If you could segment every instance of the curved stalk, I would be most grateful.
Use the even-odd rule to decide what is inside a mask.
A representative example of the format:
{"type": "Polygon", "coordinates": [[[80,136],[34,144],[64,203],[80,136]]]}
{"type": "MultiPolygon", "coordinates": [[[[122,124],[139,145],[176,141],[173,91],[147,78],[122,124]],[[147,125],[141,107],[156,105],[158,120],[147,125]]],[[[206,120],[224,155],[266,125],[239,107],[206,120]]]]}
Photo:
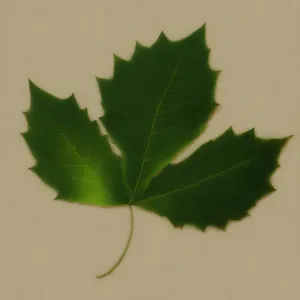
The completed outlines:
{"type": "Polygon", "coordinates": [[[95,277],[98,279],[100,279],[105,277],[111,274],[120,264],[123,260],[126,255],[130,245],[132,239],[133,233],[134,223],[134,219],[133,210],[131,205],[129,205],[130,209],[130,227],[129,236],[124,249],[121,255],[117,261],[109,270],[104,273],[95,277]]]}

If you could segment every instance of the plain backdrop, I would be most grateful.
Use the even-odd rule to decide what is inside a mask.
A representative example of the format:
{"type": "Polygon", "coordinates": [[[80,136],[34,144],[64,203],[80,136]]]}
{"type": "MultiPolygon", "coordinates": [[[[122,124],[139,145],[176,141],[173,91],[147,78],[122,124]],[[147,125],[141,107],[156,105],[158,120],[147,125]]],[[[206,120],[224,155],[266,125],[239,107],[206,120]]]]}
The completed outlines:
{"type": "Polygon", "coordinates": [[[0,298],[7,300],[88,300],[109,299],[151,300],[155,299],[190,300],[265,300],[300,299],[299,281],[300,275],[300,201],[299,197],[300,141],[300,0],[206,0],[154,0],[150,1],[138,0],[50,0],[0,0],[0,130],[1,188],[0,213],[0,298]],[[207,25],[207,43],[212,50],[210,62],[213,68],[222,70],[217,87],[216,100],[221,105],[205,133],[190,147],[189,152],[204,142],[219,135],[231,125],[237,133],[254,127],[259,137],[280,137],[295,134],[280,156],[280,167],[274,174],[271,181],[278,191],[262,201],[251,212],[251,216],[243,221],[231,223],[226,232],[209,229],[205,234],[193,228],[174,229],[166,219],[135,209],[136,225],[133,241],[128,254],[121,266],[111,276],[99,281],[94,276],[105,271],[118,257],[127,238],[129,225],[129,212],[127,208],[103,209],[53,201],[56,194],[27,169],[35,163],[20,133],[28,129],[22,112],[29,108],[28,78],[58,97],[66,97],[74,92],[82,108],[87,107],[92,120],[98,118],[102,113],[95,76],[112,76],[113,52],[124,58],[131,58],[136,40],[149,47],[163,29],[170,39],[182,38],[200,27],[205,21],[207,25]]]}

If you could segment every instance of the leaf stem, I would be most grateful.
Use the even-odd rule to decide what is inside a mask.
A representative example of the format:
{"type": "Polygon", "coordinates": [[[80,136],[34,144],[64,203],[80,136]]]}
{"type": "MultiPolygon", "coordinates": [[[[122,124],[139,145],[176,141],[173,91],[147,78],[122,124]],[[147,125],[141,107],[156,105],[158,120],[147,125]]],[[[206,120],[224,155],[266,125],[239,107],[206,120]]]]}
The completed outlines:
{"type": "Polygon", "coordinates": [[[130,245],[132,239],[134,226],[134,217],[133,212],[132,205],[129,205],[130,211],[130,227],[129,236],[124,249],[121,255],[117,261],[109,270],[104,273],[95,277],[98,279],[101,279],[111,274],[120,264],[123,260],[126,255],[130,245]]]}

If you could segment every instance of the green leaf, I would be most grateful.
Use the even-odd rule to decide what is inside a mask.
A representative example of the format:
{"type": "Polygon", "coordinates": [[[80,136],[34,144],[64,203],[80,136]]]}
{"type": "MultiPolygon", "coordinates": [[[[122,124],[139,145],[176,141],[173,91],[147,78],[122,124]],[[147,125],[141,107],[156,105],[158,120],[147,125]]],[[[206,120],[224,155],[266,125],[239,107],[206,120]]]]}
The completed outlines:
{"type": "Polygon", "coordinates": [[[125,168],[125,178],[132,191],[131,202],[140,197],[152,178],[156,174],[172,160],[176,154],[186,146],[204,130],[207,122],[214,111],[217,105],[214,99],[214,93],[218,72],[211,69],[208,62],[210,51],[207,47],[205,39],[205,25],[181,41],[171,41],[162,33],[154,44],[149,48],[144,47],[137,43],[135,51],[129,62],[115,56],[114,76],[110,79],[98,79],[99,86],[102,96],[102,103],[105,113],[101,119],[106,129],[123,153],[125,168]]]}
{"type": "Polygon", "coordinates": [[[153,180],[145,194],[145,198],[134,204],[138,206],[168,218],[176,228],[185,225],[193,225],[204,231],[207,226],[214,226],[224,229],[230,220],[239,220],[248,215],[248,210],[254,206],[258,200],[274,191],[269,178],[278,166],[277,160],[282,148],[289,138],[275,139],[260,139],[255,136],[254,129],[237,136],[231,128],[222,135],[216,139],[207,143],[202,146],[186,160],[178,164],[168,166],[164,171],[153,180]]]}
{"type": "Polygon", "coordinates": [[[112,206],[129,205],[130,217],[130,228],[127,242],[119,258],[108,271],[96,278],[102,278],[112,273],[124,259],[132,239],[134,224],[133,205],[168,218],[176,228],[191,225],[203,230],[210,226],[224,229],[230,221],[240,220],[248,215],[250,209],[262,198],[274,191],[271,181],[271,176],[278,166],[277,160],[289,137],[278,139],[262,139],[256,136],[253,129],[237,136],[231,128],[217,138],[201,146],[190,157],[176,165],[169,165],[174,157],[205,130],[207,124],[217,105],[214,98],[216,82],[219,72],[212,70],[209,65],[209,51],[205,39],[205,25],[181,41],[170,41],[163,33],[151,47],[147,48],[137,44],[133,57],[128,62],[115,56],[114,76],[110,79],[98,79],[105,114],[101,119],[110,137],[119,147],[122,153],[123,159],[114,154],[108,142],[108,137],[101,135],[97,122],[89,120],[87,110],[80,109],[73,95],[66,99],[60,99],[46,92],[30,82],[31,102],[30,110],[25,113],[29,129],[23,135],[36,161],[36,165],[31,169],[48,185],[55,189],[58,194],[57,199],[84,204],[90,204],[107,207],[112,206]]]}
{"type": "Polygon", "coordinates": [[[100,135],[99,127],[96,121],[90,121],[86,109],[81,111],[73,95],[66,99],[59,99],[49,94],[30,82],[31,100],[31,106],[29,111],[25,113],[28,124],[28,131],[23,135],[33,155],[36,159],[37,164],[31,168],[42,180],[58,192],[57,199],[74,202],[104,206],[118,205],[128,203],[127,192],[122,183],[122,175],[120,159],[112,152],[106,136],[100,135]]]}

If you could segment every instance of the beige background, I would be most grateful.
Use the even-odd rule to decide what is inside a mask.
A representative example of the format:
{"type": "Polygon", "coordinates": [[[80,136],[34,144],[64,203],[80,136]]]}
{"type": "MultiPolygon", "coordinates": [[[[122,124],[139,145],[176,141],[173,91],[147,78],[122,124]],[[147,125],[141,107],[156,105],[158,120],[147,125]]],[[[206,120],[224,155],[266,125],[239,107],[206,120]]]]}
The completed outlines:
{"type": "Polygon", "coordinates": [[[208,1],[140,0],[91,0],[87,1],[63,0],[0,0],[0,97],[1,101],[0,122],[1,143],[0,150],[1,167],[0,236],[0,299],[13,300],[67,300],[126,299],[135,300],[172,299],[209,300],[300,299],[299,281],[300,275],[300,203],[299,199],[300,141],[300,0],[246,0],[208,1]],[[171,39],[182,38],[206,22],[208,45],[212,48],[211,64],[214,68],[223,70],[217,89],[217,100],[221,106],[206,132],[197,143],[201,143],[221,133],[230,125],[238,132],[255,127],[260,137],[279,137],[295,134],[280,158],[281,167],[271,179],[278,191],[260,203],[251,213],[251,217],[241,222],[231,224],[226,233],[210,230],[204,234],[194,229],[175,230],[167,221],[149,213],[136,210],[136,230],[128,256],[118,270],[111,276],[101,281],[95,279],[95,275],[104,271],[116,260],[126,241],[129,224],[127,209],[100,209],[52,201],[56,193],[26,169],[35,163],[19,133],[27,128],[22,112],[29,108],[28,77],[50,92],[62,98],[75,92],[81,107],[88,107],[91,118],[95,120],[101,113],[100,100],[94,76],[110,76],[112,72],[112,52],[130,59],[136,39],[147,46],[153,43],[160,31],[164,30],[171,39]]]}

